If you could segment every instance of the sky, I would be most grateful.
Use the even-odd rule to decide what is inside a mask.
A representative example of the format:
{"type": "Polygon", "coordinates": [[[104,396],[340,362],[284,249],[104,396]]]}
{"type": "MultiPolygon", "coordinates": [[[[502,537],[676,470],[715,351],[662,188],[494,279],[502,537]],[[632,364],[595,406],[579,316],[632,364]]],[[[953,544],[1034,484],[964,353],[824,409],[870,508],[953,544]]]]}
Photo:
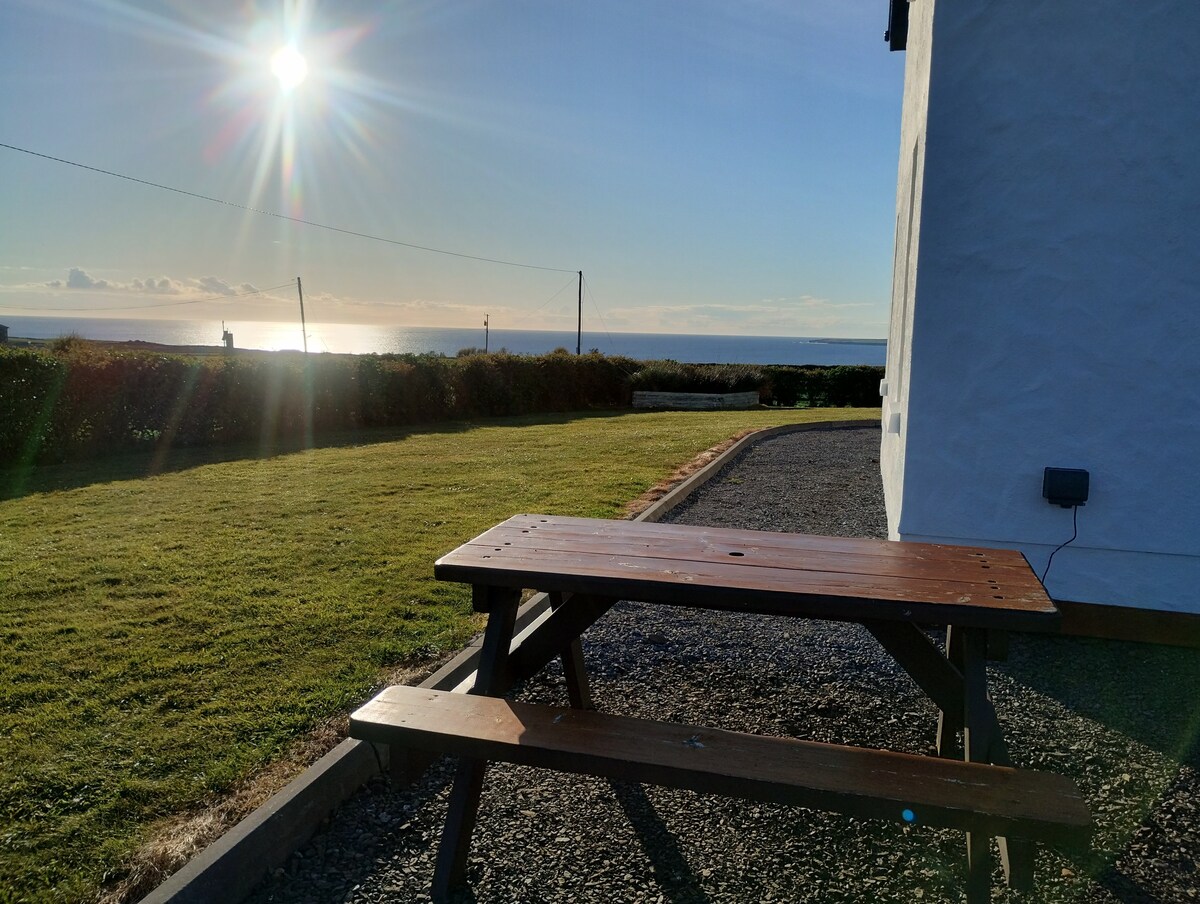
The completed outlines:
{"type": "Polygon", "coordinates": [[[242,320],[294,320],[299,275],[309,321],[476,328],[487,313],[493,329],[575,329],[578,271],[584,271],[584,327],[620,332],[879,338],[887,336],[904,55],[886,50],[886,0],[405,0],[398,2],[7,0],[0,6],[0,143],[180,190],[172,192],[0,146],[0,314],[242,320]],[[271,68],[275,52],[290,44],[305,61],[307,76],[290,88],[271,68]],[[367,238],[291,221],[286,216],[375,237],[367,238]]]}

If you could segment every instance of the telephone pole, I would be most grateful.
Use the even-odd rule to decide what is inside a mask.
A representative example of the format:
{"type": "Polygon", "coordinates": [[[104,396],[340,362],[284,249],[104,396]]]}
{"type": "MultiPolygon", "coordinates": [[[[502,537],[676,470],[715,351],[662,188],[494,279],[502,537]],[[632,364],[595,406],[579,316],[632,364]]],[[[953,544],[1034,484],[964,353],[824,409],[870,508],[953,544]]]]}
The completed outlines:
{"type": "Polygon", "coordinates": [[[485,354],[488,353],[489,331],[489,321],[490,315],[485,313],[484,327],[485,325],[485,354]]]}
{"type": "Polygon", "coordinates": [[[302,288],[300,275],[296,277],[299,302],[302,330],[303,348],[304,354],[307,355],[307,341],[305,317],[304,312],[302,288]]]}
{"type": "Polygon", "coordinates": [[[577,347],[576,352],[577,356],[581,354],[582,313],[583,271],[578,271],[579,282],[578,287],[578,310],[577,333],[577,347]]]}

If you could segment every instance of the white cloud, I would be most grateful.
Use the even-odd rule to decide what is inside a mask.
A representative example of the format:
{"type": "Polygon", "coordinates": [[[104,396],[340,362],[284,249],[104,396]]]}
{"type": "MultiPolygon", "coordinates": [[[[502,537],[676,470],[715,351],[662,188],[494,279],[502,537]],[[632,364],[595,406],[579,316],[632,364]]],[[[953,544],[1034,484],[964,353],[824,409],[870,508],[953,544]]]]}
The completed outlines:
{"type": "Polygon", "coordinates": [[[233,286],[221,279],[215,276],[204,276],[195,281],[198,287],[212,294],[227,295],[235,295],[237,291],[233,286]]]}
{"type": "Polygon", "coordinates": [[[126,282],[96,278],[83,268],[71,266],[66,279],[53,279],[40,283],[3,287],[7,289],[34,290],[42,288],[51,289],[97,290],[113,293],[132,293],[136,294],[191,297],[243,295],[259,291],[252,283],[245,282],[234,284],[214,275],[177,278],[164,275],[156,277],[135,277],[126,282]]]}
{"type": "Polygon", "coordinates": [[[41,280],[16,283],[0,283],[0,309],[33,316],[43,313],[73,313],[83,316],[137,316],[170,318],[179,316],[223,318],[235,315],[244,320],[271,320],[283,318],[286,304],[289,317],[293,294],[260,293],[254,284],[247,282],[236,283],[211,275],[197,277],[137,276],[128,279],[100,278],[82,267],[69,267],[65,278],[44,279],[53,271],[40,271],[41,280]]]}
{"type": "Polygon", "coordinates": [[[129,290],[135,292],[153,294],[175,295],[180,294],[185,290],[182,283],[165,276],[156,278],[150,277],[144,279],[134,278],[128,285],[129,290]]]}
{"type": "Polygon", "coordinates": [[[68,276],[65,287],[73,289],[106,289],[110,288],[110,283],[106,280],[94,278],[81,268],[71,267],[68,276]]]}

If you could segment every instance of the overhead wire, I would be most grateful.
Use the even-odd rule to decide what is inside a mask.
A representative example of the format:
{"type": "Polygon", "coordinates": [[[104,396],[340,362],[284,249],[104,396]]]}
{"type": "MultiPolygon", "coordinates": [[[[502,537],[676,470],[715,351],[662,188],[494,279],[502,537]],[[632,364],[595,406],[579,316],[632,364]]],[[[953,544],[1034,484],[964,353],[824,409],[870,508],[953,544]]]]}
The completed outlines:
{"type": "Polygon", "coordinates": [[[0,308],[15,310],[36,310],[40,312],[66,312],[89,313],[97,311],[114,311],[137,310],[188,305],[206,302],[230,300],[264,294],[273,291],[294,286],[296,282],[294,279],[280,285],[248,292],[232,294],[218,294],[195,299],[180,301],[141,305],[79,308],[61,308],[24,305],[4,305],[0,304],[0,308]]]}
{"type": "Polygon", "coordinates": [[[574,277],[570,279],[546,301],[542,303],[539,307],[535,309],[533,313],[538,313],[557,298],[564,291],[576,281],[574,277]]]}
{"type": "Polygon", "coordinates": [[[576,270],[543,266],[469,254],[412,243],[317,222],[198,193],[135,177],[1,142],[0,147],[55,162],[125,180],[158,189],[278,219],[342,234],[403,247],[493,264],[553,272],[576,273],[576,270]]]}
{"type": "MultiPolygon", "coordinates": [[[[589,298],[600,320],[606,334],[609,340],[611,350],[610,356],[620,357],[616,349],[616,344],[611,333],[608,329],[598,301],[595,296],[589,281],[585,277],[583,280],[584,287],[589,298]]],[[[618,365],[628,376],[633,377],[635,372],[629,370],[622,365],[618,365]]]]}
{"type": "Polygon", "coordinates": [[[590,283],[585,277],[583,281],[585,289],[599,318],[610,343],[610,347],[614,347],[614,353],[616,344],[611,333],[608,329],[599,304],[591,288],[590,283]]]}

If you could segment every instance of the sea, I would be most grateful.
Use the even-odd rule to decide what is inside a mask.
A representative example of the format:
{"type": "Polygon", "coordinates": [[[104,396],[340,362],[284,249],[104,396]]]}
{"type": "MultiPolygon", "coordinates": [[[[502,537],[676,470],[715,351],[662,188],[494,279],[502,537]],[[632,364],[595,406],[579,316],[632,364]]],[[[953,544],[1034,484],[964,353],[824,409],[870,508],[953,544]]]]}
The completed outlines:
{"type": "MultiPolygon", "coordinates": [[[[673,360],[683,363],[721,363],[846,365],[855,364],[884,365],[887,343],[880,339],[830,339],[826,338],[583,332],[581,349],[643,360],[673,360]]],[[[51,339],[74,334],[84,338],[115,341],[141,341],[180,346],[220,346],[223,328],[233,334],[235,348],[272,350],[302,349],[305,336],[298,324],[277,322],[240,322],[223,324],[219,321],[53,317],[3,317],[11,338],[51,339]]],[[[464,348],[482,348],[519,354],[544,354],[559,348],[576,351],[576,332],[492,330],[486,338],[483,329],[416,327],[309,322],[306,332],[308,352],[365,354],[376,353],[431,353],[454,356],[464,348]]]]}

